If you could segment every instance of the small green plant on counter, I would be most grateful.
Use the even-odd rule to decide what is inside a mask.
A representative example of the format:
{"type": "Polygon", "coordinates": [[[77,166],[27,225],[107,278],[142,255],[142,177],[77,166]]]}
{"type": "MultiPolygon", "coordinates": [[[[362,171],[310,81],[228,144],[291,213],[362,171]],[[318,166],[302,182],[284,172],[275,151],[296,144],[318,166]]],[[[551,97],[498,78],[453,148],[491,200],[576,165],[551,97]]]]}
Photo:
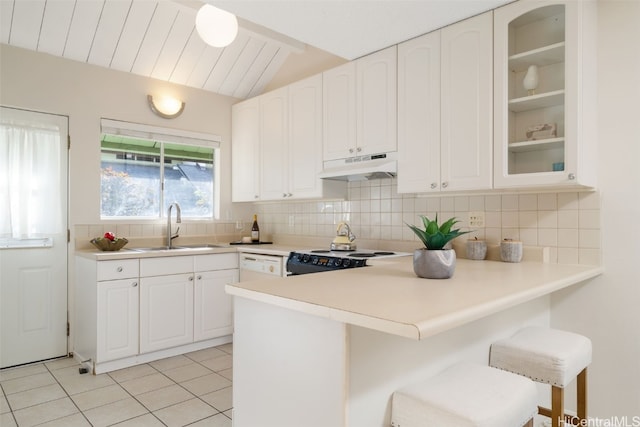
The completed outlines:
{"type": "Polygon", "coordinates": [[[420,215],[424,226],[424,230],[414,225],[406,224],[420,239],[423,243],[426,249],[431,250],[442,250],[447,243],[459,236],[469,233],[470,231],[460,231],[460,229],[451,229],[455,224],[459,222],[455,217],[449,219],[441,225],[438,225],[437,213],[433,221],[424,215],[420,215]]]}

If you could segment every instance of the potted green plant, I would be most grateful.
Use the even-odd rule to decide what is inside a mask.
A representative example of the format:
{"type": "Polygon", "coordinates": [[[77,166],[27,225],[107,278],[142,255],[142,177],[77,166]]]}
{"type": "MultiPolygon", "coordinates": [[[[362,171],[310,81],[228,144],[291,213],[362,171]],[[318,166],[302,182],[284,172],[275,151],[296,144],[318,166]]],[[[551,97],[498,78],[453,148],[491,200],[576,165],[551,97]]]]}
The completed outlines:
{"type": "Polygon", "coordinates": [[[424,226],[424,230],[414,225],[406,224],[419,238],[424,243],[424,248],[414,250],[413,265],[415,274],[419,277],[437,279],[443,279],[452,277],[456,263],[456,255],[454,249],[444,249],[449,242],[457,237],[470,232],[471,231],[460,231],[460,229],[453,229],[454,225],[459,222],[454,216],[440,225],[438,223],[437,213],[433,221],[424,215],[420,215],[424,226]]]}

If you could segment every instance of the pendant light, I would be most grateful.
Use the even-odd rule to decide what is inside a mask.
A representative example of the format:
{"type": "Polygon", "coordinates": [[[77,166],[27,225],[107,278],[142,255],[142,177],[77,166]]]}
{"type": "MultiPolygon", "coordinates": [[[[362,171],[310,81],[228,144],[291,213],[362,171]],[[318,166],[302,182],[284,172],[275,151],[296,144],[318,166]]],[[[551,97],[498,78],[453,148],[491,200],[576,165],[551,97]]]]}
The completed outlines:
{"type": "Polygon", "coordinates": [[[215,7],[209,4],[204,4],[197,13],[195,23],[197,32],[204,41],[208,44],[215,47],[224,47],[232,43],[236,36],[238,31],[238,24],[236,16],[230,13],[215,7]]]}

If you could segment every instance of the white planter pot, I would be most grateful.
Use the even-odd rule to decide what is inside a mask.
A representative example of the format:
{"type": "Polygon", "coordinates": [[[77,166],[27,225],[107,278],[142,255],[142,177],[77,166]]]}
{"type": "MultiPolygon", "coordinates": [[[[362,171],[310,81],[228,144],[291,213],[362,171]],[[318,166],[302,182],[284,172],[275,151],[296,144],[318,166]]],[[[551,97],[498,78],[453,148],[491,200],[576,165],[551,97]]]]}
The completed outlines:
{"type": "Polygon", "coordinates": [[[415,274],[419,277],[433,279],[446,279],[452,277],[455,270],[456,262],[456,252],[452,249],[437,250],[415,249],[413,257],[413,265],[415,274]]]}

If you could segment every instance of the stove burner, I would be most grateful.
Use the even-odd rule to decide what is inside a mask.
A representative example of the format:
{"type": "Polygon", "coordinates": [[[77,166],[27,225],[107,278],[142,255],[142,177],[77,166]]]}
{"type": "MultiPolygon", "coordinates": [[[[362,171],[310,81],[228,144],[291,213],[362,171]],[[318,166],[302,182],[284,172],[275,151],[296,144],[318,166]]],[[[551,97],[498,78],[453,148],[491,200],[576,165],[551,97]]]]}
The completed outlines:
{"type": "Polygon", "coordinates": [[[395,255],[395,252],[382,251],[364,252],[343,251],[337,250],[311,250],[310,253],[330,254],[331,253],[344,253],[344,256],[353,257],[365,258],[369,258],[379,256],[386,256],[395,255]]]}
{"type": "Polygon", "coordinates": [[[376,251],[371,253],[365,252],[366,253],[357,252],[349,253],[348,256],[353,257],[366,257],[387,256],[396,254],[393,252],[380,251],[376,251]]]}

